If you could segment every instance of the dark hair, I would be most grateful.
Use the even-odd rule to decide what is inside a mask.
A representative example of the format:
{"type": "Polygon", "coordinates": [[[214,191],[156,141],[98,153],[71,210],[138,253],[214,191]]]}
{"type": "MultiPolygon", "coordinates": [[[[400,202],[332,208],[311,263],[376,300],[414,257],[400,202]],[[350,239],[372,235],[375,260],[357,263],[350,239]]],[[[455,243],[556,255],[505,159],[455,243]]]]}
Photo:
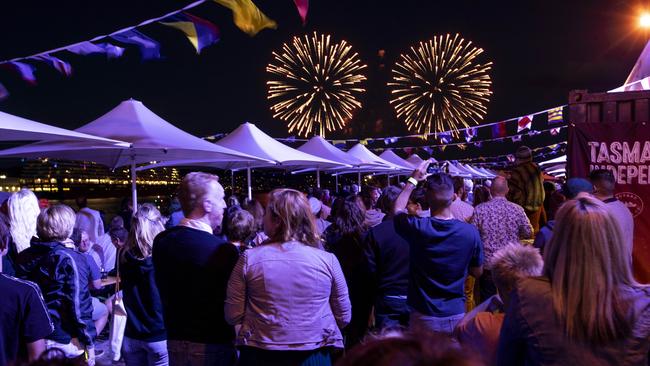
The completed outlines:
{"type": "Polygon", "coordinates": [[[109,235],[111,239],[115,238],[119,239],[120,242],[124,243],[126,240],[128,236],[128,232],[125,228],[121,227],[117,227],[115,228],[111,228],[109,231],[109,235]]]}
{"type": "Polygon", "coordinates": [[[244,210],[237,206],[234,206],[228,209],[224,222],[227,229],[223,232],[227,237],[229,241],[236,242],[246,242],[255,232],[255,222],[253,216],[248,211],[244,210]]]}
{"type": "Polygon", "coordinates": [[[319,200],[320,201],[322,201],[323,195],[323,190],[319,188],[314,188],[311,194],[311,197],[313,197],[319,200]]]}
{"type": "Polygon", "coordinates": [[[247,211],[253,215],[255,222],[255,228],[256,232],[263,231],[263,227],[264,209],[259,201],[254,199],[250,199],[246,198],[241,204],[241,208],[247,211]]]}
{"type": "Polygon", "coordinates": [[[556,191],[556,187],[554,183],[547,181],[546,180],[543,184],[543,189],[544,187],[545,192],[552,192],[556,191]]]}
{"type": "Polygon", "coordinates": [[[426,180],[427,196],[429,205],[434,211],[439,209],[449,207],[453,201],[454,191],[454,184],[451,177],[447,174],[443,173],[437,173],[432,175],[426,180]]]}
{"type": "Polygon", "coordinates": [[[433,366],[475,366],[484,365],[470,352],[465,352],[448,338],[442,335],[428,332],[406,332],[404,333],[394,333],[380,338],[372,339],[353,348],[342,359],[337,362],[336,366],[390,366],[394,365],[405,366],[418,366],[422,365],[433,366]]]}
{"type": "Polygon", "coordinates": [[[473,206],[475,207],[482,203],[487,202],[491,199],[491,193],[489,189],[485,186],[483,185],[477,185],[474,190],[473,193],[473,206]]]}
{"type": "Polygon", "coordinates": [[[453,180],[453,185],[454,193],[458,193],[460,190],[465,188],[465,185],[464,178],[460,177],[454,177],[453,180]]]}
{"type": "Polygon", "coordinates": [[[333,230],[335,230],[342,235],[357,235],[361,236],[365,229],[364,223],[365,219],[365,212],[359,203],[359,198],[355,195],[350,195],[344,199],[337,200],[336,214],[334,215],[333,230]]]}
{"type": "Polygon", "coordinates": [[[87,198],[84,196],[78,196],[75,200],[77,206],[81,208],[83,208],[87,207],[87,198]]]}
{"type": "Polygon", "coordinates": [[[11,234],[10,232],[8,223],[8,219],[4,213],[0,212],[0,252],[8,248],[9,244],[11,241],[11,234]]]}
{"type": "Polygon", "coordinates": [[[392,214],[394,208],[394,204],[401,191],[402,190],[395,186],[388,186],[385,187],[379,200],[377,206],[382,212],[388,215],[392,214]]]}
{"type": "Polygon", "coordinates": [[[597,169],[592,171],[591,172],[589,176],[589,177],[592,182],[595,181],[605,180],[613,183],[615,182],[615,178],[613,173],[611,170],[607,169],[597,169]]]}
{"type": "Polygon", "coordinates": [[[603,191],[607,194],[613,194],[614,190],[615,190],[616,180],[612,171],[607,169],[595,169],[590,174],[590,180],[593,184],[597,186],[598,190],[603,191]]]}
{"type": "Polygon", "coordinates": [[[359,194],[365,207],[367,210],[372,208],[372,202],[371,193],[376,190],[378,189],[378,187],[371,185],[363,185],[361,188],[360,194],[359,194]]]}
{"type": "Polygon", "coordinates": [[[422,210],[427,210],[429,209],[429,205],[426,194],[426,190],[423,188],[416,188],[416,189],[412,191],[410,196],[409,197],[409,202],[411,202],[419,204],[422,210]]]}

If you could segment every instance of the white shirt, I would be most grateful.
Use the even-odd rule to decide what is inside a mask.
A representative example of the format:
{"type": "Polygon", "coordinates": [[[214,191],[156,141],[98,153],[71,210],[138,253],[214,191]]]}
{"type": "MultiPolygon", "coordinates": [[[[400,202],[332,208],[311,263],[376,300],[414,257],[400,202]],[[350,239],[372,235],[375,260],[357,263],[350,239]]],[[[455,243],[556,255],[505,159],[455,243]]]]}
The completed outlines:
{"type": "Polygon", "coordinates": [[[178,225],[187,227],[192,228],[198,230],[204,231],[210,234],[213,234],[213,230],[211,226],[204,222],[199,220],[191,219],[187,218],[183,218],[178,225]]]}

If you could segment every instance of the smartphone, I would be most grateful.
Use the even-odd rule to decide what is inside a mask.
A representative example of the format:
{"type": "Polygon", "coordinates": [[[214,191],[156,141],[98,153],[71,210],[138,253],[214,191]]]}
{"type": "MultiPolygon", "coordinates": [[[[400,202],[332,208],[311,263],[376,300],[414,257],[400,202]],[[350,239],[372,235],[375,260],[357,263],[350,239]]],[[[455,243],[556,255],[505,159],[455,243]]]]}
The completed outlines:
{"type": "Polygon", "coordinates": [[[439,166],[435,164],[430,164],[427,169],[427,174],[436,174],[441,172],[441,170],[439,166]]]}

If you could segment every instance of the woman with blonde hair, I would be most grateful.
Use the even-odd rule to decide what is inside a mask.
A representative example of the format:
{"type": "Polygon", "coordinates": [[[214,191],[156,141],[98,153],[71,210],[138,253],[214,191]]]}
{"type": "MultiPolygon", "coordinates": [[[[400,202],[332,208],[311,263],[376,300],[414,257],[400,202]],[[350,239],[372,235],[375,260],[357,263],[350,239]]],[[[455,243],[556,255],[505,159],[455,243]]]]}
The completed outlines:
{"type": "Polygon", "coordinates": [[[154,238],[161,232],[165,230],[162,217],[158,209],[153,204],[145,203],[139,207],[131,222],[130,231],[123,250],[118,268],[122,282],[123,299],[127,315],[127,321],[123,346],[123,354],[126,365],[136,365],[161,366],[168,365],[167,338],[163,320],[162,305],[156,284],[152,256],[152,249],[154,238]]]}
{"type": "Polygon", "coordinates": [[[647,365],[650,346],[650,287],[637,284],[632,276],[628,250],[623,240],[620,228],[601,202],[593,198],[586,197],[566,202],[556,214],[557,221],[552,238],[545,250],[544,276],[521,280],[511,295],[510,306],[507,311],[499,340],[498,365],[571,365],[647,365]]]}
{"type": "Polygon", "coordinates": [[[11,257],[17,254],[28,248],[33,237],[36,237],[37,227],[37,219],[40,213],[40,210],[37,198],[31,190],[27,189],[23,189],[12,194],[8,199],[7,203],[9,224],[11,236],[14,245],[9,245],[9,253],[11,257]]]}
{"type": "Polygon", "coordinates": [[[264,231],[270,237],[265,244],[245,251],[241,256],[230,277],[225,305],[225,318],[231,325],[240,326],[236,339],[241,352],[239,365],[331,365],[330,348],[343,348],[343,341],[340,329],[349,323],[351,315],[350,303],[346,283],[339,263],[335,256],[320,249],[320,240],[316,234],[314,220],[306,197],[294,189],[275,189],[271,194],[264,218],[264,231]]]}

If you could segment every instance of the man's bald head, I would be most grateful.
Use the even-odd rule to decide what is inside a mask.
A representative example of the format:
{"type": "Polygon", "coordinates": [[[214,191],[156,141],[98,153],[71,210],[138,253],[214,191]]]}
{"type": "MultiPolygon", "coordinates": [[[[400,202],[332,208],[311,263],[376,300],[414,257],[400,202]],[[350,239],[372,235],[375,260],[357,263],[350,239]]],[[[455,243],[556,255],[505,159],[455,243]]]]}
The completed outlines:
{"type": "Polygon", "coordinates": [[[499,177],[494,178],[490,189],[493,197],[502,196],[500,197],[506,196],[509,190],[508,183],[506,178],[501,176],[497,176],[499,177]]]}

